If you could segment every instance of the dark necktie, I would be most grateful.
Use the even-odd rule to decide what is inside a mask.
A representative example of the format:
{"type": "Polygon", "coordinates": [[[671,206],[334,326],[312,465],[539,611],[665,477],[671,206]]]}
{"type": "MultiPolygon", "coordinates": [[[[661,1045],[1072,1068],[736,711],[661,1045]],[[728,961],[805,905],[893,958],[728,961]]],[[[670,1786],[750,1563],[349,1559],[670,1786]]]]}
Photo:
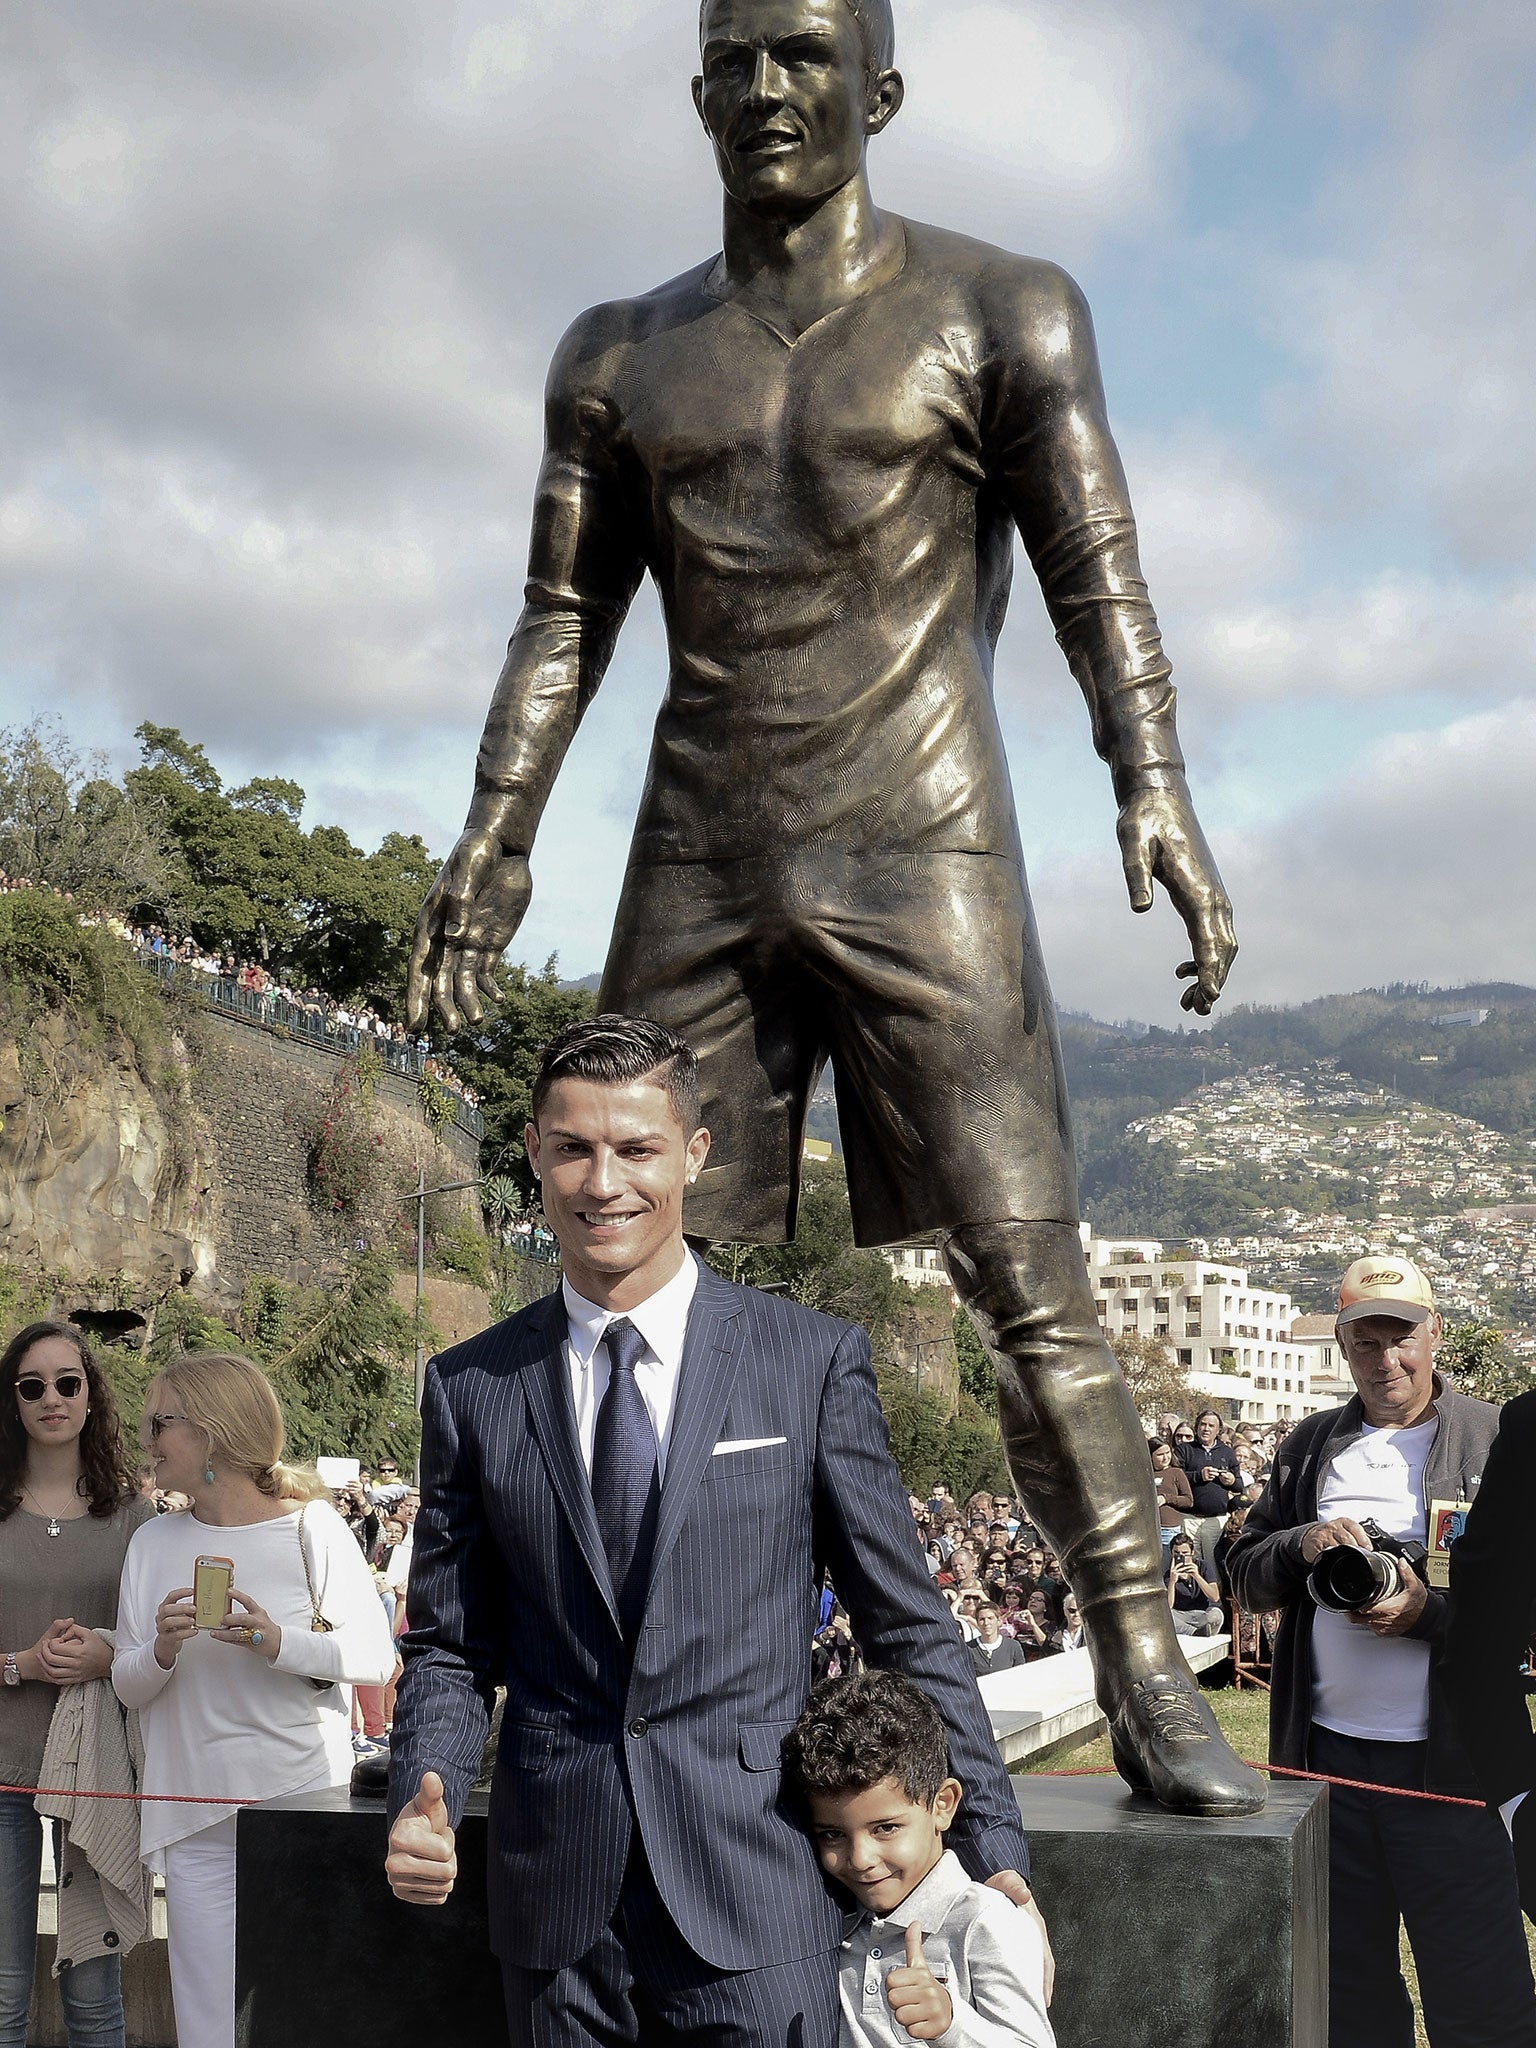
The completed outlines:
{"type": "Polygon", "coordinates": [[[610,1323],[602,1339],[610,1361],[610,1379],[596,1418],[592,1478],[594,1505],[625,1640],[633,1643],[643,1616],[660,1494],[656,1435],[636,1377],[636,1366],[646,1349],[645,1340],[626,1318],[610,1323]]]}

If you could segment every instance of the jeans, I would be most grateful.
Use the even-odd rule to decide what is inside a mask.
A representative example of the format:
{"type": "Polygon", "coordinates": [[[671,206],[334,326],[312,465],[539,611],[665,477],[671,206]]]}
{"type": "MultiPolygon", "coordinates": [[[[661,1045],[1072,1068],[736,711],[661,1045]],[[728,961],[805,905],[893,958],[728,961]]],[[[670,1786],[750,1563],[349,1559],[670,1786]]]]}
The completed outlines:
{"type": "MultiPolygon", "coordinates": [[[[1417,1967],[1430,2048],[1536,2048],[1536,2006],[1511,1846],[1501,1820],[1485,1809],[1450,1806],[1333,1786],[1329,1790],[1330,1914],[1330,2048],[1414,2048],[1412,2005],[1399,1967],[1399,1922],[1405,1924],[1417,1967]]],[[[1427,1744],[1365,1740],[1313,1725],[1307,1762],[1313,1770],[1375,1784],[1423,1790],[1427,1744]]]]}
{"type": "MultiPolygon", "coordinates": [[[[35,1969],[37,1913],[41,1866],[43,1822],[28,1794],[0,1793],[0,2048],[25,2048],[35,1969]]],[[[125,2048],[125,2030],[120,1988],[120,1960],[116,1955],[88,1959],[63,1972],[58,1979],[70,2048],[125,2048]]],[[[55,1856],[59,1855],[59,1833],[55,1833],[55,1856]]]]}
{"type": "Polygon", "coordinates": [[[1173,1609],[1173,1620],[1176,1633],[1181,1636],[1197,1637],[1210,1637],[1222,1633],[1225,1627],[1225,1614],[1219,1606],[1209,1606],[1202,1609],[1173,1609]]]}

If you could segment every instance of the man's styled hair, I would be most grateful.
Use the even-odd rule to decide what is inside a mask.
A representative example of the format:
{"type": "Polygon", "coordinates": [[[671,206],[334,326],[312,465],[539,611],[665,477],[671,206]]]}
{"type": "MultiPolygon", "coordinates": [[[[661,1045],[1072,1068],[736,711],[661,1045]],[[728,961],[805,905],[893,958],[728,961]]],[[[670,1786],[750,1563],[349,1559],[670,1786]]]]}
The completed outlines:
{"type": "Polygon", "coordinates": [[[531,1099],[531,1118],[535,1126],[553,1084],[562,1079],[580,1079],[616,1087],[652,1078],[665,1090],[676,1118],[689,1138],[699,1126],[699,1087],[696,1055],[682,1039],[649,1019],[607,1014],[565,1026],[543,1049],[531,1099]]]}
{"type": "Polygon", "coordinates": [[[950,1769],[944,1724],[927,1694],[898,1673],[873,1670],[858,1676],[828,1681],[815,1689],[803,1713],[783,1743],[782,1760],[786,1784],[803,1799],[811,1793],[838,1795],[862,1792],[894,1777],[915,1803],[930,1807],[950,1769]]]}
{"type": "MultiPolygon", "coordinates": [[[[894,66],[895,40],[891,0],[844,0],[859,27],[864,45],[868,70],[873,76],[894,66]]],[[[713,0],[701,0],[700,17],[701,42],[706,15],[713,0]]]]}

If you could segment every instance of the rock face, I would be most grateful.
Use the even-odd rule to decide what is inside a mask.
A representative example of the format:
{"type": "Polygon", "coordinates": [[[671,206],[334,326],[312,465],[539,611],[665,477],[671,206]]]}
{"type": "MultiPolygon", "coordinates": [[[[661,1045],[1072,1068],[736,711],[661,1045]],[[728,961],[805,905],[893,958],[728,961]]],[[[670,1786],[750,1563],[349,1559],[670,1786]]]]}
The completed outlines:
{"type": "Polygon", "coordinates": [[[215,1249],[199,1218],[200,1160],[185,1082],[155,1089],[145,1080],[127,1040],[110,1036],[104,1042],[83,1036],[65,1014],[42,1017],[31,1029],[28,1060],[14,1039],[0,1041],[0,1257],[67,1275],[82,1286],[117,1284],[154,1296],[188,1283],[210,1283],[217,1264],[215,1249]]]}
{"type": "MultiPolygon", "coordinates": [[[[0,1033],[0,1260],[64,1276],[95,1307],[147,1305],[186,1285],[214,1306],[237,1302],[245,1281],[260,1274],[307,1283],[340,1266],[364,1229],[371,1242],[395,1227],[396,1205],[366,1226],[317,1206],[309,1186],[303,1111],[333,1085],[341,1063],[330,1050],[288,1042],[243,1021],[209,1012],[182,1016],[170,1038],[172,1062],[164,1084],[150,1084],[126,1039],[83,1032],[67,1014],[51,1014],[30,1027],[27,1049],[0,1033]]],[[[374,1086],[372,1122],[395,1173],[412,1181],[421,1169],[429,1187],[476,1177],[479,1145],[452,1124],[436,1134],[426,1126],[410,1080],[386,1074],[374,1086]]]]}

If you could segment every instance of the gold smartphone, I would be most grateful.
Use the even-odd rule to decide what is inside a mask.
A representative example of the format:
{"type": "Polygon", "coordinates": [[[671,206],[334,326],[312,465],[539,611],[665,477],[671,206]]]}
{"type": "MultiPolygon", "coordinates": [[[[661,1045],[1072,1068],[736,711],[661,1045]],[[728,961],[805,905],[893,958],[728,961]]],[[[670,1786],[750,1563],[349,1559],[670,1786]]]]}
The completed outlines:
{"type": "Polygon", "coordinates": [[[194,1569],[194,1619],[197,1630],[213,1630],[222,1626],[229,1607],[234,1568],[233,1561],[227,1557],[209,1555],[196,1557],[194,1569]]]}

